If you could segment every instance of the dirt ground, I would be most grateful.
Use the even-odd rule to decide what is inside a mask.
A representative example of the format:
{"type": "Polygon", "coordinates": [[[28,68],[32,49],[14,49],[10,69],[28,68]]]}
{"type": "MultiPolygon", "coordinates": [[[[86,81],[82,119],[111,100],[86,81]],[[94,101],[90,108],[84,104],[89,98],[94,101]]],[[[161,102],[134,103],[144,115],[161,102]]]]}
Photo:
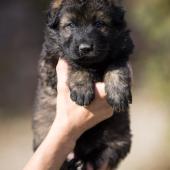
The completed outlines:
{"type": "MultiPolygon", "coordinates": [[[[169,146],[167,134],[168,128],[168,112],[162,104],[158,102],[153,102],[152,98],[148,97],[146,101],[146,96],[136,94],[134,101],[134,103],[131,108],[131,120],[133,136],[133,143],[131,152],[125,160],[120,164],[119,170],[170,170],[170,163],[167,161],[170,160],[170,154],[168,150],[168,146],[169,146]]],[[[24,165],[32,155],[32,142],[31,119],[31,113],[29,114],[22,114],[28,116],[22,116],[10,118],[6,118],[0,119],[0,132],[1,136],[0,143],[0,169],[5,170],[21,170],[24,165]]]]}

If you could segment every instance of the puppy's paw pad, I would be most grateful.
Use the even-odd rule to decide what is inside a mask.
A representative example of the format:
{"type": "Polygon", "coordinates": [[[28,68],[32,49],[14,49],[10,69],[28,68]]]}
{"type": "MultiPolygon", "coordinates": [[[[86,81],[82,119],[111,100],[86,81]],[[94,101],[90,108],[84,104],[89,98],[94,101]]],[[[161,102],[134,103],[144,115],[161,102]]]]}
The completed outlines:
{"type": "Polygon", "coordinates": [[[92,88],[78,87],[73,87],[75,88],[71,89],[71,91],[70,95],[71,99],[77,103],[79,105],[84,106],[89,105],[94,98],[95,97],[94,90],[92,88]]]}

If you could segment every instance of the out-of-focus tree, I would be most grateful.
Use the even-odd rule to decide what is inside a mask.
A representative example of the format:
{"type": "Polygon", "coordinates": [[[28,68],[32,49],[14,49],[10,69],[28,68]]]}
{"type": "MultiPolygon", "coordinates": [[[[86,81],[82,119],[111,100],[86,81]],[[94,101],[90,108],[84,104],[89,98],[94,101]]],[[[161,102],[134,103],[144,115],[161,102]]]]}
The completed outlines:
{"type": "Polygon", "coordinates": [[[133,20],[133,24],[138,30],[138,32],[142,38],[143,44],[145,44],[145,48],[138,52],[139,56],[139,62],[141,63],[140,67],[145,75],[146,80],[145,80],[148,84],[152,84],[152,87],[156,93],[155,94],[159,97],[165,97],[169,98],[170,90],[170,69],[169,65],[170,61],[170,49],[169,45],[170,41],[170,0],[145,0],[139,1],[132,1],[133,5],[130,18],[133,20]]]}

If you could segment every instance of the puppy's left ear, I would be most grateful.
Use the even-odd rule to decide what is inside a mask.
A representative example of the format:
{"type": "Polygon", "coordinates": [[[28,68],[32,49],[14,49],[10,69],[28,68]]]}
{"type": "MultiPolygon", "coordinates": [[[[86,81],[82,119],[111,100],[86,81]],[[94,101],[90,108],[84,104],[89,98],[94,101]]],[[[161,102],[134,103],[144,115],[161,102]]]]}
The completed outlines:
{"type": "Polygon", "coordinates": [[[110,4],[115,6],[120,7],[122,6],[123,0],[109,0],[109,2],[110,4]]]}
{"type": "Polygon", "coordinates": [[[133,53],[134,48],[134,44],[132,39],[130,35],[130,31],[128,30],[124,32],[123,32],[121,36],[120,37],[121,43],[120,41],[119,47],[120,45],[120,51],[122,54],[122,56],[128,56],[133,53]]]}
{"type": "Polygon", "coordinates": [[[114,23],[117,27],[118,29],[122,29],[126,28],[126,22],[124,18],[125,14],[125,10],[121,7],[114,7],[114,9],[112,13],[114,23]]]}

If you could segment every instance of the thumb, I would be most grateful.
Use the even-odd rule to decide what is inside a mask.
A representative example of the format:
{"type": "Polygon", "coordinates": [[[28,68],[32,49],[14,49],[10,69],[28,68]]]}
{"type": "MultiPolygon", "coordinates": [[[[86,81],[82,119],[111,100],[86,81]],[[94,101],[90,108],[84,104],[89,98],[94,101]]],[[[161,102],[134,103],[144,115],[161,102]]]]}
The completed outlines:
{"type": "Polygon", "coordinates": [[[106,96],[105,85],[103,82],[99,82],[95,84],[96,97],[103,98],[107,97],[106,96]]]}
{"type": "Polygon", "coordinates": [[[64,88],[64,90],[66,86],[67,88],[67,79],[68,69],[68,65],[66,61],[62,59],[59,59],[58,63],[56,67],[57,77],[57,87],[58,91],[64,88]]]}

